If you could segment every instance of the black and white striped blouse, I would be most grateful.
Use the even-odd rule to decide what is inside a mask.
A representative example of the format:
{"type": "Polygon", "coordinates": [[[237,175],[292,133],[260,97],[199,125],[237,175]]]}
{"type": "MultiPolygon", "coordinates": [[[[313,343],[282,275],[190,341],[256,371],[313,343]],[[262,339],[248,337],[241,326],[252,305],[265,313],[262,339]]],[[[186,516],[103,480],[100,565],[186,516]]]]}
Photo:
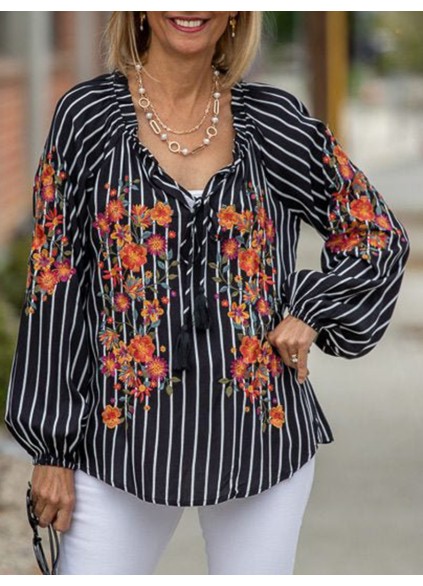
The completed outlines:
{"type": "Polygon", "coordinates": [[[315,342],[325,354],[354,359],[371,351],[386,331],[396,303],[410,246],[406,231],[366,176],[352,163],[324,123],[311,117],[304,106],[289,93],[265,84],[240,82],[233,87],[231,104],[236,135],[232,163],[210,178],[200,199],[175,182],[137,138],[137,115],[125,75],[116,70],[76,84],[59,99],[34,181],[33,200],[34,226],[24,303],[8,392],[6,423],[11,433],[32,457],[33,464],[47,464],[82,470],[145,501],[175,506],[207,505],[256,494],[291,476],[315,454],[318,444],[332,442],[333,436],[309,379],[299,385],[295,370],[283,364],[277,349],[269,344],[265,336],[288,312],[320,332],[315,342]],[[322,237],[321,270],[296,270],[296,253],[301,219],[315,228],[322,237]]]}

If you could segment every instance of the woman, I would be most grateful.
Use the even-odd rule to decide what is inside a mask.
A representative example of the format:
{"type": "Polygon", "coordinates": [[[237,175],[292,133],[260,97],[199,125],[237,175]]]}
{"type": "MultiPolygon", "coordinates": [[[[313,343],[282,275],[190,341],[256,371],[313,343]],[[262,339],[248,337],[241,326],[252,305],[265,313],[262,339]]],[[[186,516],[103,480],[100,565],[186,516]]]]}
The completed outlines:
{"type": "Polygon", "coordinates": [[[12,434],[33,457],[33,506],[43,528],[51,521],[62,534],[61,573],[152,574],[186,506],[197,506],[211,574],[292,574],[299,531],[313,480],[317,444],[333,442],[332,433],[308,379],[307,356],[313,343],[329,355],[356,358],[368,353],[386,332],[398,295],[410,246],[406,231],[362,172],[349,159],[325,124],[311,117],[302,103],[280,88],[240,80],[259,44],[261,15],[253,12],[114,12],[108,26],[110,72],[75,85],[59,100],[34,183],[35,223],[24,307],[9,389],[6,422],[12,434]],[[294,269],[300,220],[311,224],[323,238],[322,271],[294,269]]]}

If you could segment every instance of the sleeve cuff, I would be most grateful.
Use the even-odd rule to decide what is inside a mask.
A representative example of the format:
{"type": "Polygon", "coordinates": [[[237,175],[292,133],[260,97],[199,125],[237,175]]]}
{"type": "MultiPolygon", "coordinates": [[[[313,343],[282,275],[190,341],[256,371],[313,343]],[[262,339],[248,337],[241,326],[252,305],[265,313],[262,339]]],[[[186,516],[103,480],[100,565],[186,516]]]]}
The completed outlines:
{"type": "Polygon", "coordinates": [[[43,454],[32,457],[32,465],[46,465],[62,467],[66,468],[73,469],[73,470],[77,468],[77,464],[74,460],[70,458],[64,457],[59,458],[51,455],[52,454],[43,454]]]}
{"type": "Polygon", "coordinates": [[[317,320],[311,316],[307,314],[308,312],[301,308],[288,308],[288,313],[294,317],[301,320],[312,328],[319,334],[323,329],[322,324],[317,320]]]}

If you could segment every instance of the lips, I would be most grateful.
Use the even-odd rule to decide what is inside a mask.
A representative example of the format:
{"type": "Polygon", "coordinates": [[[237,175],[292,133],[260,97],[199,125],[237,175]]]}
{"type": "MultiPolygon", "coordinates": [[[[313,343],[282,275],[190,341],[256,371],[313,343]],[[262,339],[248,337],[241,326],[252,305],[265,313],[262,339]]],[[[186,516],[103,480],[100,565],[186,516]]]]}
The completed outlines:
{"type": "Polygon", "coordinates": [[[180,31],[185,32],[191,33],[200,31],[205,27],[207,23],[206,19],[193,18],[179,17],[169,19],[169,20],[173,27],[180,31]]]}

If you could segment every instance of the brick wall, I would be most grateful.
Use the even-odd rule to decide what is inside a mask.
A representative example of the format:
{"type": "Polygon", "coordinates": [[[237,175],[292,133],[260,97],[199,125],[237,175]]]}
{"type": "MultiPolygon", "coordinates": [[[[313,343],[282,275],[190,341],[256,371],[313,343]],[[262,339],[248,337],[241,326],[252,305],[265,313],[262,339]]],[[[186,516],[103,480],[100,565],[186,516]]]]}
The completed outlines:
{"type": "MultiPolygon", "coordinates": [[[[27,97],[27,88],[24,66],[18,59],[0,57],[0,263],[6,259],[9,245],[16,233],[21,230],[27,231],[31,224],[32,204],[32,185],[37,163],[28,161],[29,155],[26,141],[29,111],[26,105],[27,97]]],[[[60,96],[75,83],[77,83],[75,50],[78,37],[75,14],[71,12],[58,12],[53,15],[54,39],[54,52],[52,58],[51,86],[49,90],[50,102],[44,126],[47,132],[56,103],[60,96]]],[[[95,23],[96,29],[96,38],[99,37],[107,17],[107,13],[96,13],[95,23]]],[[[96,58],[96,67],[99,74],[103,69],[100,54],[96,58]]]]}

